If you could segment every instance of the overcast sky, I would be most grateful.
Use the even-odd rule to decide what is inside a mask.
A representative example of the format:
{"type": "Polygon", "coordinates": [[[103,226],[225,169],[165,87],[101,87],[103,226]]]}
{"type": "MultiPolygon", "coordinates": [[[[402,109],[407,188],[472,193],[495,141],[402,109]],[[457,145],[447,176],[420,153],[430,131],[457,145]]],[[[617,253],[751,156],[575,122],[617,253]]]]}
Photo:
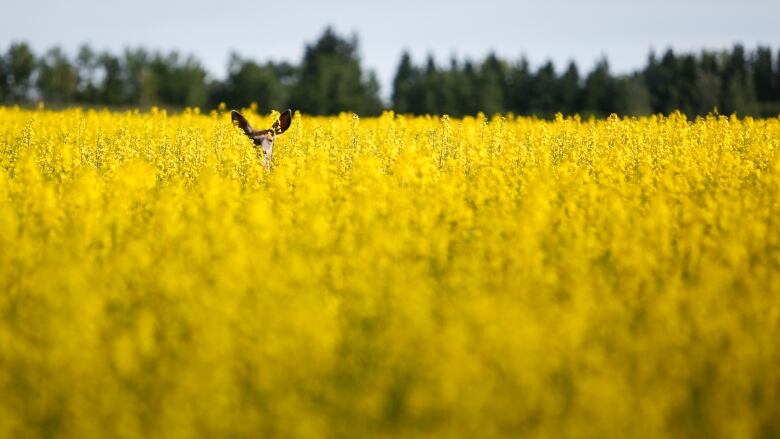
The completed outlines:
{"type": "Polygon", "coordinates": [[[106,0],[3,0],[3,16],[0,20],[0,47],[4,52],[11,41],[26,40],[39,52],[54,45],[60,45],[72,54],[81,43],[88,42],[96,48],[118,52],[126,46],[142,46],[153,49],[176,50],[197,56],[214,77],[224,77],[229,51],[235,51],[247,57],[297,62],[301,59],[305,44],[314,41],[328,24],[343,34],[358,33],[363,64],[378,73],[386,97],[400,54],[407,48],[418,63],[431,52],[441,64],[447,62],[451,55],[480,59],[491,50],[513,61],[524,53],[535,67],[552,58],[559,70],[571,59],[587,71],[600,56],[607,56],[614,71],[624,72],[642,66],[651,47],[659,51],[669,47],[680,50],[721,49],[739,41],[749,47],[764,43],[780,50],[780,0],[660,0],[633,2],[628,0],[528,1],[490,0],[436,2],[423,0],[361,1],[294,1],[138,0],[118,2],[106,0]]]}

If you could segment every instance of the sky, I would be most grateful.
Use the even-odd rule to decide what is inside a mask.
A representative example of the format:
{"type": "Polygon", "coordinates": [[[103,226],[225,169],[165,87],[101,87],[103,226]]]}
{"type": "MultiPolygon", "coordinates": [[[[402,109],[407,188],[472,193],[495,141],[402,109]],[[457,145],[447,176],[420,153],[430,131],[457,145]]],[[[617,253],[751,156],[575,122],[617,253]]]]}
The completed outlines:
{"type": "Polygon", "coordinates": [[[491,51],[506,59],[516,60],[524,54],[535,67],[551,59],[560,71],[572,59],[586,72],[604,55],[614,72],[627,72],[643,66],[651,49],[659,52],[669,48],[685,51],[728,48],[738,41],[750,48],[762,43],[780,50],[780,0],[658,0],[639,2],[610,0],[590,1],[515,1],[503,0],[451,1],[397,0],[378,2],[352,0],[334,1],[296,1],[134,0],[119,2],[107,0],[2,0],[4,17],[0,19],[0,50],[5,50],[12,41],[28,41],[38,54],[57,44],[73,55],[82,43],[117,53],[127,47],[142,47],[195,55],[214,78],[224,78],[230,51],[252,59],[300,62],[306,44],[314,42],[328,25],[343,35],[358,34],[362,64],[378,73],[384,98],[388,96],[397,64],[404,49],[420,64],[430,52],[440,64],[447,64],[451,56],[479,60],[491,51]]]}

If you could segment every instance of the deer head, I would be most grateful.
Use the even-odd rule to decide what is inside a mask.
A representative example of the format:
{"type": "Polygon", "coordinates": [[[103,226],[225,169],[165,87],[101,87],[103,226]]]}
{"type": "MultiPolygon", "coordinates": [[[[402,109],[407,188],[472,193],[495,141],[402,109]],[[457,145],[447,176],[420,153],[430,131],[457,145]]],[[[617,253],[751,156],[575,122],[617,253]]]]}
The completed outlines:
{"type": "Polygon", "coordinates": [[[235,110],[231,111],[231,117],[233,122],[237,124],[240,129],[253,141],[255,146],[261,148],[264,154],[264,163],[268,168],[271,162],[273,151],[273,143],[276,136],[285,132],[291,124],[292,120],[292,111],[289,109],[280,115],[279,120],[274,123],[270,129],[260,130],[255,130],[241,113],[235,110]]]}

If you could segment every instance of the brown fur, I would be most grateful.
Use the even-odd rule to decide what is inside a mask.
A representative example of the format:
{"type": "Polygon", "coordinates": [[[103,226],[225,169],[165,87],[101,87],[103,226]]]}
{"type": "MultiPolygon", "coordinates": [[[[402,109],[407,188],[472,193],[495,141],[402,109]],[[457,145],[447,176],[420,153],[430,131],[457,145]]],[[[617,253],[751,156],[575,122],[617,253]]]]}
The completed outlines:
{"type": "Polygon", "coordinates": [[[271,129],[257,130],[253,128],[242,114],[235,110],[231,111],[231,119],[253,142],[257,146],[261,147],[264,154],[264,162],[268,168],[272,157],[272,147],[275,136],[284,133],[290,127],[292,120],[292,111],[289,109],[280,115],[280,118],[273,124],[271,129]]]}

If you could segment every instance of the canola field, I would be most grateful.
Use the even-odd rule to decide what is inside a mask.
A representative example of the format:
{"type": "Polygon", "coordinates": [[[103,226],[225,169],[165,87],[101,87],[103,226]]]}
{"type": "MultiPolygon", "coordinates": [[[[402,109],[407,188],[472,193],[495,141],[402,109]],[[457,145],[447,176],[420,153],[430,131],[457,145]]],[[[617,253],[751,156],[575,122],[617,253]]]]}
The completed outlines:
{"type": "MultiPolygon", "coordinates": [[[[514,117],[405,117],[387,113],[379,118],[294,116],[291,128],[276,140],[270,170],[225,112],[103,111],[0,108],[0,437],[283,437],[287,438],[390,437],[779,437],[780,425],[780,118],[761,120],[713,115],[693,121],[677,113],[667,117],[545,120],[514,117]]],[[[244,113],[256,128],[268,128],[277,114],[244,113]]]]}

